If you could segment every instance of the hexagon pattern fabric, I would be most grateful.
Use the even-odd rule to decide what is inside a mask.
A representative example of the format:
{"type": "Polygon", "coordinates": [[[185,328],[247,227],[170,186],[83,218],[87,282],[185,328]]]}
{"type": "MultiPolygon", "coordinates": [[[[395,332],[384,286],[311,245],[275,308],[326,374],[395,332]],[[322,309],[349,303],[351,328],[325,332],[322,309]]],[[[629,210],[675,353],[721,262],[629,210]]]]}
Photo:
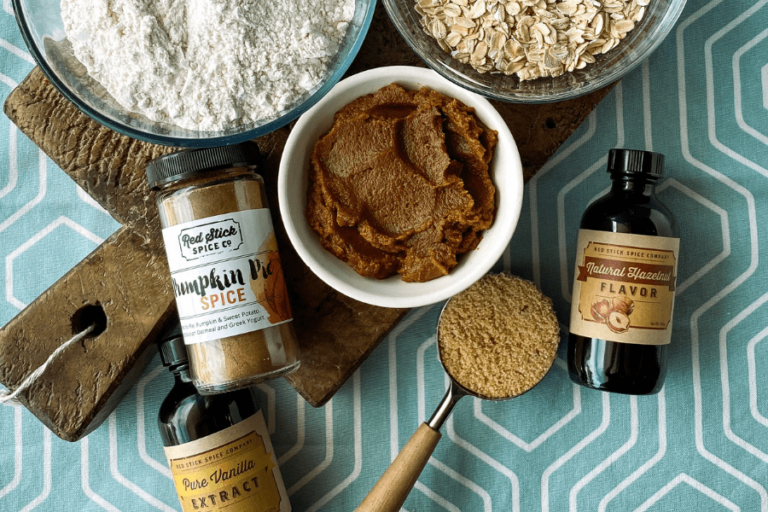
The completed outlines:
{"type": "MultiPolygon", "coordinates": [[[[675,211],[683,232],[676,314],[669,375],[662,393],[642,398],[605,394],[577,387],[568,380],[562,359],[537,389],[513,402],[488,404],[468,399],[458,406],[435,453],[405,505],[405,511],[630,511],[735,510],[768,512],[768,267],[763,259],[768,241],[768,0],[690,0],[677,26],[655,54],[625,78],[527,186],[523,214],[509,251],[497,265],[535,281],[554,300],[561,322],[566,326],[578,220],[587,203],[607,189],[606,154],[611,147],[650,149],[666,154],[668,177],[659,188],[659,196],[675,211]]],[[[319,410],[309,406],[283,381],[270,382],[257,388],[294,508],[298,511],[352,511],[408,438],[439,402],[446,384],[436,357],[434,330],[440,304],[411,311],[329,404],[319,410]]],[[[0,406],[0,511],[172,511],[179,507],[163,454],[155,420],[158,407],[173,381],[155,357],[138,384],[104,425],[77,445],[54,438],[34,417],[18,406],[0,406]]],[[[4,117],[0,121],[0,253],[2,257],[0,323],[7,321],[117,228],[117,224],[83,193],[4,117]]],[[[34,65],[15,26],[9,0],[4,0],[0,20],[0,85],[3,99],[34,65]]]]}

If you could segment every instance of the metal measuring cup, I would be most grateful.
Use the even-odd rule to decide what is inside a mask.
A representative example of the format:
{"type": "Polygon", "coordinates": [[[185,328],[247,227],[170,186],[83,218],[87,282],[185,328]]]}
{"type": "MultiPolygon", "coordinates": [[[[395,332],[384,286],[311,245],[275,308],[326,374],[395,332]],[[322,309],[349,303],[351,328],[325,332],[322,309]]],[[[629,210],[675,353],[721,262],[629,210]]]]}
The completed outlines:
{"type": "MultiPolygon", "coordinates": [[[[438,319],[437,334],[437,343],[439,360],[450,382],[447,392],[428,422],[423,422],[356,510],[356,512],[398,512],[415,484],[441,438],[440,429],[459,400],[465,396],[470,396],[491,401],[502,401],[520,396],[534,387],[543,379],[547,372],[533,385],[521,393],[504,397],[488,397],[472,391],[461,385],[446,369],[440,348],[440,327],[442,318],[453,297],[444,306],[438,319]]],[[[549,370],[554,362],[554,357],[549,370]]]]}

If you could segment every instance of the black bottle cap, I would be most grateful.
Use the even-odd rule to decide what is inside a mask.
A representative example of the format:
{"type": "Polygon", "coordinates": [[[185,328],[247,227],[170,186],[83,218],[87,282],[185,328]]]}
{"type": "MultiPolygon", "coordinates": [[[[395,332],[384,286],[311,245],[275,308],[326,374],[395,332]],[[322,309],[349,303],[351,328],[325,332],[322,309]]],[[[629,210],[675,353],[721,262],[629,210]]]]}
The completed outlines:
{"type": "Polygon", "coordinates": [[[650,177],[657,178],[662,176],[664,167],[664,154],[641,150],[623,149],[611,149],[609,152],[607,170],[610,173],[637,174],[644,174],[650,177]]]}
{"type": "Polygon", "coordinates": [[[183,338],[180,324],[177,323],[174,327],[164,333],[161,337],[158,346],[162,362],[164,366],[175,366],[189,362],[186,347],[183,338]]]}
{"type": "Polygon", "coordinates": [[[257,145],[251,141],[239,144],[228,146],[208,148],[185,150],[162,156],[149,162],[146,167],[146,176],[151,188],[156,188],[162,185],[198,174],[227,168],[256,165],[260,162],[260,153],[257,145]]]}

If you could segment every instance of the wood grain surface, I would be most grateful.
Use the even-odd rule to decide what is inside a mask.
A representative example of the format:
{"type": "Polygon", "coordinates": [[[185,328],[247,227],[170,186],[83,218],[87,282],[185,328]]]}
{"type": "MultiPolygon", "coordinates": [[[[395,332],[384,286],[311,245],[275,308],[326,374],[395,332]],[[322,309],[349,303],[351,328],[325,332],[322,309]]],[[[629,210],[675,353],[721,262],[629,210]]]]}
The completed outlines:
{"type": "MultiPolygon", "coordinates": [[[[26,406],[58,436],[73,442],[97,426],[108,414],[142,368],[154,337],[176,315],[154,197],[145,180],[144,167],[150,160],[175,149],[132,140],[98,124],[79,111],[50,84],[38,67],[6,98],[5,114],[79,185],[124,226],[0,331],[0,383],[14,390],[28,373],[73,334],[72,318],[85,304],[101,305],[107,314],[109,326],[102,334],[68,350],[60,361],[22,399],[26,406]]],[[[278,215],[276,181],[280,157],[289,131],[288,126],[256,140],[266,158],[259,171],[265,179],[302,349],[302,369],[286,378],[311,405],[322,406],[353,373],[407,310],[368,306],[335,292],[312,274],[293,251],[278,215]]],[[[518,105],[493,102],[512,130],[522,156],[526,181],[539,169],[608,92],[606,88],[587,96],[556,104],[518,105]]],[[[379,4],[368,36],[347,75],[385,65],[423,65],[397,33],[379,4]]]]}

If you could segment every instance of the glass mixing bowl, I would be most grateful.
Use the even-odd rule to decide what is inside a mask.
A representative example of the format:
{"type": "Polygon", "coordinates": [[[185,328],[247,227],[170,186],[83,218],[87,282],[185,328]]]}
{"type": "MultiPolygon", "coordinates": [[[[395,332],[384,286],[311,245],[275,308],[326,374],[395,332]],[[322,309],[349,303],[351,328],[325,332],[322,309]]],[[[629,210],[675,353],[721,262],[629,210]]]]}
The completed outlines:
{"type": "Polygon", "coordinates": [[[75,58],[70,44],[65,36],[59,0],[12,0],[18,24],[24,39],[31,53],[46,76],[60,92],[86,114],[100,123],[124,135],[148,142],[165,145],[188,147],[206,147],[233,144],[261,136],[285,125],[298,117],[323,97],[339,80],[346,71],[357,54],[370,26],[377,0],[356,0],[355,12],[339,51],[332,61],[326,76],[315,89],[286,109],[268,118],[222,131],[196,131],[180,128],[173,125],[152,121],[142,115],[128,111],[116,102],[101,85],[90,77],[82,63],[75,58]]]}
{"type": "Polygon", "coordinates": [[[461,64],[441,49],[435,39],[423,31],[419,21],[421,17],[414,8],[417,0],[382,0],[392,22],[406,41],[428,66],[455,83],[484,96],[502,101],[516,103],[541,103],[565,100],[597,90],[621,78],[651,54],[671,30],[684,8],[685,0],[651,0],[643,19],[618,46],[606,54],[596,56],[596,62],[583,69],[554,78],[550,77],[521,82],[513,75],[478,73],[470,65],[461,64]]]}

